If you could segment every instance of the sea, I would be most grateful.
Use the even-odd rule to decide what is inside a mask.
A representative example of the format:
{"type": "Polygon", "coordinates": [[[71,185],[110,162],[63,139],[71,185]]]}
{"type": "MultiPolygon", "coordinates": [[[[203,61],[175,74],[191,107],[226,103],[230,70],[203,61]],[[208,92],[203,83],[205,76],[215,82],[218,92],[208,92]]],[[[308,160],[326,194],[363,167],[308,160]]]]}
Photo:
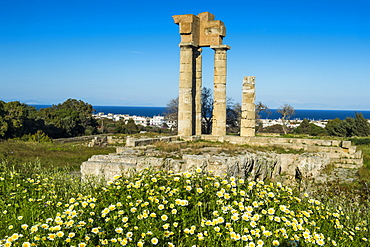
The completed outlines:
{"type": "MultiPolygon", "coordinates": [[[[358,110],[359,111],[351,110],[306,110],[295,109],[295,114],[290,119],[298,119],[319,120],[323,120],[339,118],[339,119],[343,120],[348,117],[354,118],[356,113],[362,113],[365,119],[370,119],[370,111],[358,110]]],[[[166,107],[150,107],[128,106],[93,106],[94,112],[95,113],[103,112],[105,114],[111,113],[114,114],[124,114],[140,116],[151,117],[159,115],[164,115],[166,111],[166,107]]],[[[271,114],[260,113],[262,119],[279,119],[281,116],[281,114],[277,112],[277,109],[270,109],[271,114]]],[[[44,108],[51,107],[51,105],[31,105],[38,109],[44,108]]]]}

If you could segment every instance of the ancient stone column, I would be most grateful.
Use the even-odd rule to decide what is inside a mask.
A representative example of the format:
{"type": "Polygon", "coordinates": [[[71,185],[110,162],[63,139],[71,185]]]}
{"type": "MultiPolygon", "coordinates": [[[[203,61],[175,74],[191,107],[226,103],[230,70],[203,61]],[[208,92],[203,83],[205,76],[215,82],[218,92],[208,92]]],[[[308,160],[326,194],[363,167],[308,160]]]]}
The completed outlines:
{"type": "Polygon", "coordinates": [[[202,48],[198,48],[195,52],[196,75],[195,82],[195,116],[195,134],[197,135],[201,135],[202,133],[201,125],[202,119],[201,104],[202,104],[201,100],[202,94],[202,58],[201,51],[202,53],[202,48]]]}
{"type": "Polygon", "coordinates": [[[226,65],[227,57],[226,52],[231,48],[226,45],[215,45],[210,47],[215,51],[214,56],[214,103],[213,110],[212,131],[212,135],[217,136],[222,136],[226,135],[226,79],[227,69],[226,65]]]}
{"type": "Polygon", "coordinates": [[[180,68],[179,91],[178,119],[178,136],[192,136],[194,132],[193,129],[193,118],[194,104],[193,89],[194,81],[195,77],[193,72],[195,68],[194,61],[194,47],[192,42],[181,42],[179,46],[180,46],[180,68]]]}
{"type": "Polygon", "coordinates": [[[240,136],[246,136],[248,137],[255,136],[255,126],[256,122],[255,117],[255,77],[251,76],[247,76],[243,78],[242,95],[242,110],[240,136]]]}

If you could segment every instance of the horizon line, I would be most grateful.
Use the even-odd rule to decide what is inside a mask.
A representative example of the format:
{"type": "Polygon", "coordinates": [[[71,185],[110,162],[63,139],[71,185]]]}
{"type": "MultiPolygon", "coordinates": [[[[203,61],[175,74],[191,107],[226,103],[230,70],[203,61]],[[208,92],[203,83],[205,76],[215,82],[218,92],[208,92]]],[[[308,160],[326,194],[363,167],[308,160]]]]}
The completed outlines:
{"type": "MultiPolygon", "coordinates": [[[[294,106],[293,105],[294,110],[315,110],[334,111],[370,111],[370,109],[332,109],[324,108],[320,109],[316,108],[294,108],[294,106]]],[[[100,105],[90,104],[94,107],[135,107],[154,107],[158,108],[158,107],[162,108],[166,108],[168,106],[162,106],[144,105],[100,105]]],[[[52,106],[53,104],[34,103],[24,103],[29,105],[48,106],[52,106]]],[[[271,110],[276,110],[280,108],[278,108],[268,108],[271,110]]]]}

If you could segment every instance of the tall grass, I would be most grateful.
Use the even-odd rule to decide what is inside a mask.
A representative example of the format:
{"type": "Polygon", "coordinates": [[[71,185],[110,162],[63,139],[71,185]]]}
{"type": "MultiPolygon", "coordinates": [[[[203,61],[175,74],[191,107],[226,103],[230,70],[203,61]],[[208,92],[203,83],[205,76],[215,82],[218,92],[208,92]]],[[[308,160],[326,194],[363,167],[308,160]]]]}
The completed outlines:
{"type": "Polygon", "coordinates": [[[79,170],[81,163],[85,161],[93,155],[98,154],[106,154],[115,152],[115,148],[111,147],[88,147],[79,143],[65,143],[67,144],[51,143],[25,142],[18,140],[9,140],[0,142],[0,161],[7,162],[10,166],[14,165],[21,166],[37,159],[42,163],[43,168],[61,168],[73,171],[79,170]]]}

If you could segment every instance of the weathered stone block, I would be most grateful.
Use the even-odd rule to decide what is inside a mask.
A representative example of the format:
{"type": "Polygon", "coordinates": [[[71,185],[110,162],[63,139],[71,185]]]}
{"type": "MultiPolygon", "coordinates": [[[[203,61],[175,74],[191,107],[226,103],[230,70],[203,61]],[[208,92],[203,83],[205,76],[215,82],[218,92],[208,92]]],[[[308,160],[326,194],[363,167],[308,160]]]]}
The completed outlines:
{"type": "Polygon", "coordinates": [[[349,149],[351,146],[351,141],[342,141],[342,143],[341,147],[347,149],[349,149]]]}

